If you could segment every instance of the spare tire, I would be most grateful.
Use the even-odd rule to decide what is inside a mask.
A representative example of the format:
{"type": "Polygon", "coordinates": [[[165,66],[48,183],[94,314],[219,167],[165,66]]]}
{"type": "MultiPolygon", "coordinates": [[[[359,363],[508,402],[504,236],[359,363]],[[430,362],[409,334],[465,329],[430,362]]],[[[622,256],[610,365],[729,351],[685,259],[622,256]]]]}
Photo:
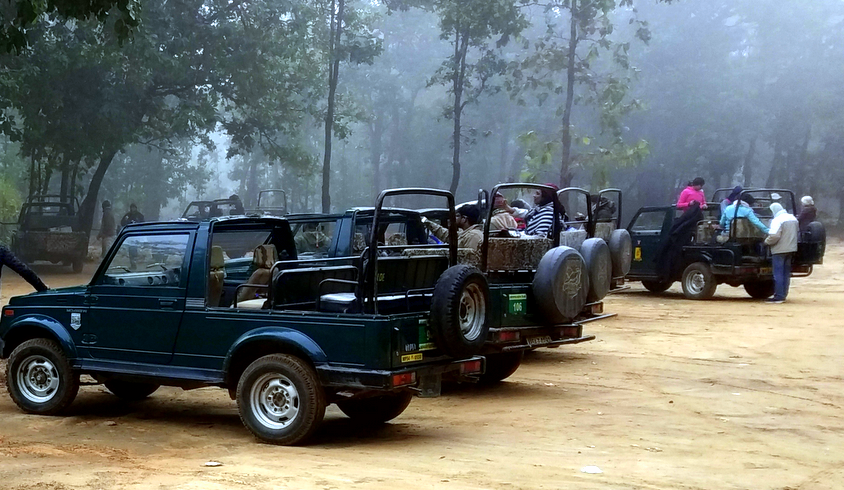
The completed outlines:
{"type": "Polygon", "coordinates": [[[608,243],[610,252],[612,259],[612,277],[625,277],[629,272],[631,267],[632,257],[632,240],[629,233],[626,229],[616,229],[611,234],[608,243]]]}
{"type": "Polygon", "coordinates": [[[584,259],[589,277],[589,285],[587,301],[592,302],[601,300],[607,295],[610,289],[612,280],[612,260],[609,247],[603,239],[599,238],[591,238],[584,241],[580,248],[580,252],[584,259]]]}
{"type": "Polygon", "coordinates": [[[589,287],[589,278],[585,262],[583,258],[578,251],[570,247],[561,246],[553,248],[547,252],[539,262],[532,286],[533,292],[539,309],[547,323],[554,324],[569,322],[577,316],[586,304],[589,287]]]}
{"type": "Polygon", "coordinates": [[[822,223],[817,221],[812,221],[807,228],[809,242],[815,245],[815,250],[812,252],[816,252],[815,261],[818,263],[822,263],[823,256],[825,252],[826,238],[825,229],[822,223]]]}
{"type": "Polygon", "coordinates": [[[489,328],[489,287],[485,277],[476,267],[460,264],[448,268],[439,278],[434,288],[429,325],[432,334],[439,349],[449,356],[461,358],[468,357],[478,353],[486,341],[489,328]]]}

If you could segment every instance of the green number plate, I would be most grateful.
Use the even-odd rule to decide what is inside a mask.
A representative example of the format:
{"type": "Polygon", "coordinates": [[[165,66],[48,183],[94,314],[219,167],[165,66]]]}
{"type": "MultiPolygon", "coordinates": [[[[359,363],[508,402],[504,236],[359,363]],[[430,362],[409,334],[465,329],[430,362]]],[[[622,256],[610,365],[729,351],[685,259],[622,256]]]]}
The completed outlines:
{"type": "Polygon", "coordinates": [[[432,350],[436,348],[436,346],[431,337],[428,328],[426,320],[419,320],[418,340],[419,350],[422,351],[428,350],[432,350]]]}
{"type": "Polygon", "coordinates": [[[508,297],[508,314],[520,315],[526,313],[526,306],[527,294],[509,294],[508,297]]]}

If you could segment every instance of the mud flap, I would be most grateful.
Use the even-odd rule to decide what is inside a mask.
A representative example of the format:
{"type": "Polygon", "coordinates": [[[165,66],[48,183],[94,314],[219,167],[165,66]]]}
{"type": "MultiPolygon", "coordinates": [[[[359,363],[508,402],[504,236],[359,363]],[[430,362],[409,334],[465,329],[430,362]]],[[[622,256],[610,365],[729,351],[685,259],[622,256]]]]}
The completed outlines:
{"type": "Polygon", "coordinates": [[[420,375],[418,386],[419,392],[419,397],[426,398],[438,397],[441,393],[442,381],[442,374],[429,374],[425,375],[420,375]]]}

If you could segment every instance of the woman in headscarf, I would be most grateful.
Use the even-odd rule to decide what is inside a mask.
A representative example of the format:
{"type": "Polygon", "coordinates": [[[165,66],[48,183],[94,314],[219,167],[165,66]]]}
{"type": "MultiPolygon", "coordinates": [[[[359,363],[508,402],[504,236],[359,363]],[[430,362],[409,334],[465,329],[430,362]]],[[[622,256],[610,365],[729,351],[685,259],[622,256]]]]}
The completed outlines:
{"type": "Polygon", "coordinates": [[[730,205],[740,197],[743,190],[742,186],[736,186],[726,198],[722,200],[720,204],[720,209],[722,215],[728,206],[730,205]]]}
{"type": "Polygon", "coordinates": [[[817,213],[812,196],[803,196],[801,199],[801,210],[798,216],[799,230],[802,231],[807,231],[809,223],[816,220],[817,213]]]}

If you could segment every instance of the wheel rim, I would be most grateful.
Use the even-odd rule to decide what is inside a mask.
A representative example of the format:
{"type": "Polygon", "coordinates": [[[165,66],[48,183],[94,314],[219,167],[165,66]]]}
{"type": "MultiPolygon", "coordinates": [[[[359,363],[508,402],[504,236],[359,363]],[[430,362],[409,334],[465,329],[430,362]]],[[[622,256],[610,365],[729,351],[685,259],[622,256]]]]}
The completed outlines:
{"type": "Polygon", "coordinates": [[[696,295],[700,294],[704,291],[706,284],[705,275],[700,271],[694,271],[688,275],[686,281],[687,290],[691,293],[696,295]]]}
{"type": "Polygon", "coordinates": [[[45,403],[51,400],[56,394],[59,388],[60,382],[60,378],[58,370],[52,361],[41,355],[33,355],[25,359],[20,365],[17,371],[17,382],[22,396],[29,401],[35,403],[45,403]]]}
{"type": "Polygon", "coordinates": [[[485,321],[486,307],[485,298],[480,288],[477,284],[471,283],[462,291],[459,308],[459,320],[461,333],[465,339],[472,341],[477,339],[480,334],[485,321]]]}
{"type": "Polygon", "coordinates": [[[290,379],[278,373],[263,374],[253,385],[250,394],[252,413],[261,424],[271,429],[283,429],[289,426],[295,421],[300,409],[300,399],[297,389],[290,379]]]}

